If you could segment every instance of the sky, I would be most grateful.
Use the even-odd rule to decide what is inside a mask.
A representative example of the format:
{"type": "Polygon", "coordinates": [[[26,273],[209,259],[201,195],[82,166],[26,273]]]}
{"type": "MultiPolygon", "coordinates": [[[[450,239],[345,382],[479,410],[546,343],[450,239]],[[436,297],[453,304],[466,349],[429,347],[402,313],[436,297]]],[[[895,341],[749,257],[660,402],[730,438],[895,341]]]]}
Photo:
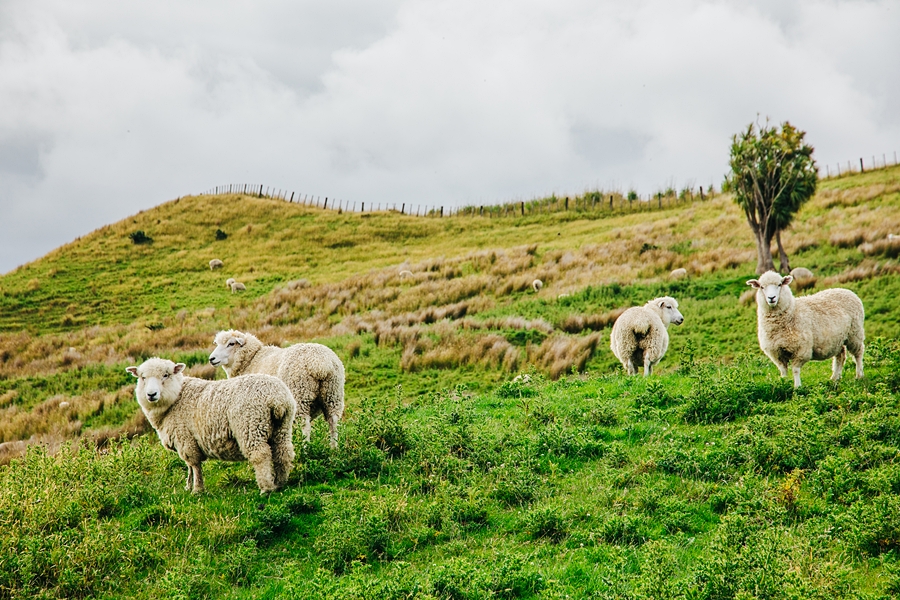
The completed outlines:
{"type": "Polygon", "coordinates": [[[670,187],[722,185],[732,136],[752,122],[789,122],[805,131],[820,167],[885,156],[890,163],[900,145],[900,0],[719,0],[493,0],[338,0],[297,2],[280,0],[0,0],[0,273],[7,272],[100,227],[178,197],[204,192],[218,185],[249,183],[352,202],[457,206],[494,203],[597,189],[634,190],[645,195],[670,187]]]}

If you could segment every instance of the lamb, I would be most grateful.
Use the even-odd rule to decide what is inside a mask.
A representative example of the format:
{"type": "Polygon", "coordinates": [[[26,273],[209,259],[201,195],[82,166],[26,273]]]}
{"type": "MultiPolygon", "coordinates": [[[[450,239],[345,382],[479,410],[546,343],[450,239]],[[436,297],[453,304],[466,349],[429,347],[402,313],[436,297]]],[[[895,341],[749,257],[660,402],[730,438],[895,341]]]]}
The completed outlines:
{"type": "Polygon", "coordinates": [[[127,367],[126,371],[138,379],[135,394],[144,414],[157,433],[164,447],[177,452],[188,468],[186,489],[196,494],[204,490],[202,462],[208,458],[235,461],[247,460],[254,468],[257,484],[262,494],[269,493],[286,484],[295,455],[292,439],[292,429],[297,407],[289,389],[280,379],[267,375],[249,375],[216,381],[184,376],[185,364],[154,357],[137,366],[127,367]]]}
{"type": "Polygon", "coordinates": [[[532,283],[533,290],[538,293],[542,288],[543,286],[543,282],[539,279],[535,279],[532,283]]]}
{"type": "Polygon", "coordinates": [[[331,448],[336,448],[338,441],[337,427],[344,411],[344,393],[345,371],[341,360],[329,347],[314,343],[303,343],[284,348],[264,344],[254,335],[235,330],[219,331],[214,340],[216,347],[208,359],[213,366],[221,365],[229,378],[248,373],[264,373],[277,376],[287,384],[298,404],[297,419],[302,421],[301,429],[305,440],[309,443],[311,431],[311,420],[322,414],[329,427],[331,448]]]}
{"type": "Polygon", "coordinates": [[[782,377],[788,376],[788,366],[792,370],[795,389],[801,386],[800,372],[803,365],[812,360],[825,360],[832,357],[832,381],[840,380],[848,351],[854,357],[857,378],[863,378],[864,328],[864,307],[858,296],[850,290],[839,288],[824,290],[815,294],[795,298],[789,287],[794,278],[789,275],[783,277],[774,271],[768,271],[757,279],[747,281],[756,291],[758,322],[758,338],[760,347],[778,368],[782,377]]]}
{"type": "Polygon", "coordinates": [[[669,340],[667,329],[671,322],[681,326],[684,320],[683,315],[679,312],[677,301],[670,297],[667,296],[648,301],[644,306],[628,308],[614,322],[611,334],[611,348],[614,354],[618,358],[629,375],[637,374],[637,365],[644,364],[644,377],[650,376],[653,366],[659,363],[667,351],[669,340]]]}
{"type": "Polygon", "coordinates": [[[211,270],[216,270],[214,269],[222,268],[224,265],[223,261],[217,258],[213,259],[209,261],[209,266],[211,270]]]}
{"type": "Polygon", "coordinates": [[[240,282],[234,281],[230,285],[232,293],[235,293],[239,291],[246,291],[246,285],[240,282]]]}

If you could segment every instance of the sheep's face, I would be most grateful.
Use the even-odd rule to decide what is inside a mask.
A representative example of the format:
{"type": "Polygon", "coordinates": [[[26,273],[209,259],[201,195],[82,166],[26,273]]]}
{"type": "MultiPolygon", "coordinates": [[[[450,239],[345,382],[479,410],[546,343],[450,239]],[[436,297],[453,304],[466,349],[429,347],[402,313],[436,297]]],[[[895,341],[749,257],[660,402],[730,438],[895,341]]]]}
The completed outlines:
{"type": "Polygon", "coordinates": [[[671,323],[678,325],[682,325],[684,318],[678,309],[678,304],[676,300],[670,297],[662,297],[652,301],[656,305],[657,309],[664,324],[667,326],[671,323]]]}
{"type": "Polygon", "coordinates": [[[166,407],[178,400],[183,383],[183,371],[186,365],[159,358],[151,358],[140,365],[127,367],[126,371],[136,377],[138,381],[135,393],[137,400],[142,407],[149,410],[159,407],[166,407]]]}
{"type": "Polygon", "coordinates": [[[213,366],[221,366],[225,368],[231,367],[235,361],[235,356],[246,343],[246,338],[241,332],[232,330],[233,331],[222,331],[215,337],[214,341],[216,347],[208,359],[213,366]]]}
{"type": "Polygon", "coordinates": [[[754,279],[747,281],[747,285],[757,289],[757,299],[760,304],[764,304],[771,308],[776,307],[782,294],[783,287],[787,286],[793,281],[793,277],[789,275],[783,277],[773,271],[769,271],[761,276],[758,280],[754,279]]]}

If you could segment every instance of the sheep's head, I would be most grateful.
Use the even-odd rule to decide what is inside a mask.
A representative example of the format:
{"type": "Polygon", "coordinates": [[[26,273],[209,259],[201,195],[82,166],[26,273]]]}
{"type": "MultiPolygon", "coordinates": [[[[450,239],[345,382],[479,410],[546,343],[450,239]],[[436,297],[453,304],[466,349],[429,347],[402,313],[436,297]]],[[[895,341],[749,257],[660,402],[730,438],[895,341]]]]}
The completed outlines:
{"type": "Polygon", "coordinates": [[[678,309],[678,303],[674,298],[666,296],[649,301],[649,303],[658,314],[666,327],[671,323],[678,325],[682,325],[684,318],[678,309]]]}
{"type": "Polygon", "coordinates": [[[140,365],[127,367],[126,371],[136,377],[138,381],[135,393],[138,402],[145,410],[153,410],[167,407],[174,403],[179,397],[183,383],[183,371],[186,365],[168,360],[154,357],[149,359],[140,365]]]}
{"type": "MultiPolygon", "coordinates": [[[[760,305],[765,304],[771,308],[776,307],[782,295],[789,284],[793,281],[793,277],[789,275],[783,277],[775,271],[769,271],[762,275],[759,279],[752,279],[747,281],[747,285],[751,286],[757,290],[757,300],[760,305]]],[[[788,288],[787,294],[791,294],[788,288]]]]}
{"type": "Polygon", "coordinates": [[[225,331],[221,331],[215,336],[214,341],[216,347],[209,357],[209,362],[214,366],[221,366],[227,370],[234,366],[237,353],[244,347],[247,342],[247,334],[236,330],[229,330],[225,331]]]}

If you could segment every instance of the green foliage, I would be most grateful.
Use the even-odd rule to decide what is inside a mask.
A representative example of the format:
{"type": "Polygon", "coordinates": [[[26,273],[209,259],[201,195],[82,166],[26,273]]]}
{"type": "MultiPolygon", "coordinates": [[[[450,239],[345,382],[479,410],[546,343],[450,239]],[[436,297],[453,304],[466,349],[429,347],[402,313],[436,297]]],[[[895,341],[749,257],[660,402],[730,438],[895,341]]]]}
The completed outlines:
{"type": "Polygon", "coordinates": [[[815,194],[818,178],[816,163],[812,157],[813,147],[804,142],[805,133],[785,121],[780,128],[764,125],[758,128],[752,122],[741,134],[733,136],[730,155],[731,172],[726,181],[729,191],[733,192],[735,201],[743,210],[754,233],[760,253],[757,268],[758,274],[774,268],[771,253],[771,241],[779,232],[789,227],[796,213],[815,194]]]}

